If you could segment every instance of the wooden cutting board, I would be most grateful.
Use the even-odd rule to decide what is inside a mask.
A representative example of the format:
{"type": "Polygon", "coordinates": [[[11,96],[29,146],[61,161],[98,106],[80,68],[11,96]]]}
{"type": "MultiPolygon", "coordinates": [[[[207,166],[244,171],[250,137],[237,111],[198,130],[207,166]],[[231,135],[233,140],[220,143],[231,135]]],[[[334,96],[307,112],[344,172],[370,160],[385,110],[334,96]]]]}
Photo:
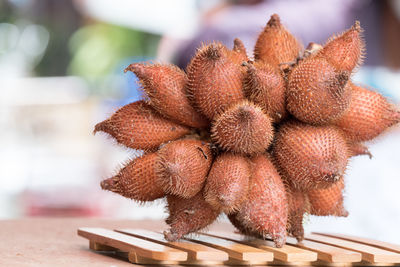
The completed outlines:
{"type": "Polygon", "coordinates": [[[281,248],[275,248],[272,241],[248,238],[236,233],[214,231],[193,235],[176,242],[165,241],[162,233],[143,229],[118,229],[112,230],[101,228],[78,228],[78,235],[88,239],[90,248],[95,251],[111,251],[127,257],[130,262],[135,264],[184,265],[282,265],[308,266],[313,265],[358,266],[374,265],[379,266],[391,266],[400,265],[400,246],[384,242],[346,235],[323,233],[313,233],[305,236],[305,240],[299,244],[295,239],[288,238],[287,243],[281,248]]]}

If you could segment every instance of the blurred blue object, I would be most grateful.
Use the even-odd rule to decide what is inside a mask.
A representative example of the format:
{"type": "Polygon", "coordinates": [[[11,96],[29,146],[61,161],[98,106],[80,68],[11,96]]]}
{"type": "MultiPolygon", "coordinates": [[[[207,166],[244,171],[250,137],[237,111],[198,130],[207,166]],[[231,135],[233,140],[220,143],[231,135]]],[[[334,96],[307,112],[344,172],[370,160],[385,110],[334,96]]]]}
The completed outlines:
{"type": "Polygon", "coordinates": [[[364,85],[370,88],[379,92],[396,103],[400,103],[400,71],[396,71],[385,67],[362,67],[356,74],[355,72],[353,79],[355,83],[359,83],[360,85],[364,85]]]}
{"type": "Polygon", "coordinates": [[[115,101],[114,104],[118,106],[122,106],[142,99],[144,98],[144,94],[142,90],[138,79],[135,74],[129,71],[124,73],[125,68],[129,66],[129,64],[140,62],[149,61],[153,58],[143,57],[132,57],[121,61],[118,65],[116,69],[117,74],[123,74],[123,82],[121,85],[121,98],[115,101]]]}

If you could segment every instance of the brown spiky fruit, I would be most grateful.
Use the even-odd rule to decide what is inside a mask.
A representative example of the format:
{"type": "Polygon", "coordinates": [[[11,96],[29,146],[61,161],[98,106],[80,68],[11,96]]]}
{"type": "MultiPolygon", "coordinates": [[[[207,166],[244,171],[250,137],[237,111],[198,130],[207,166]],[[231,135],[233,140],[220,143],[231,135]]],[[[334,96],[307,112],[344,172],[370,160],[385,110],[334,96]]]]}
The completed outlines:
{"type": "Polygon", "coordinates": [[[144,64],[136,63],[128,66],[125,71],[131,71],[138,77],[143,89],[150,100],[150,105],[161,114],[171,119],[180,123],[192,127],[199,128],[208,127],[209,122],[206,118],[196,111],[194,109],[190,104],[186,96],[186,92],[185,85],[187,80],[186,73],[174,65],[160,64],[144,64]]]}
{"type": "Polygon", "coordinates": [[[345,172],[349,156],[347,144],[339,129],[332,126],[314,126],[305,124],[298,122],[289,122],[282,126],[276,138],[276,142],[274,148],[274,157],[283,175],[295,189],[304,190],[327,187],[337,181],[345,172]]]}
{"type": "Polygon", "coordinates": [[[115,176],[102,182],[101,187],[139,201],[149,201],[166,196],[169,216],[166,221],[171,228],[164,233],[167,240],[174,241],[210,225],[222,211],[242,234],[260,238],[272,238],[278,248],[284,245],[287,233],[301,241],[304,237],[303,220],[304,214],[346,216],[347,212],[343,207],[343,177],[350,157],[371,154],[363,142],[373,138],[400,121],[400,111],[379,94],[353,85],[349,79],[364,53],[359,23],[341,35],[333,38],[324,46],[311,42],[304,52],[302,46],[282,25],[278,15],[274,14],[258,37],[254,51],[255,62],[249,60],[245,47],[239,39],[235,39],[232,50],[217,42],[202,46],[188,65],[186,73],[172,65],[135,63],[126,68],[137,75],[147,96],[146,100],[125,105],[108,119],[96,125],[94,130],[108,133],[120,144],[136,149],[144,150],[144,156],[134,159],[115,176]]]}
{"type": "Polygon", "coordinates": [[[209,171],[213,158],[210,147],[210,144],[203,141],[190,139],[184,139],[171,142],[162,147],[158,152],[158,158],[156,166],[156,171],[158,175],[157,180],[166,193],[186,198],[191,198],[201,190],[204,182],[209,171]]]}
{"type": "Polygon", "coordinates": [[[117,193],[125,197],[139,201],[152,201],[156,199],[164,197],[165,195],[164,191],[161,186],[157,181],[157,174],[155,168],[156,162],[158,157],[157,153],[150,153],[133,160],[120,170],[118,174],[111,178],[106,179],[101,182],[102,189],[117,193]]]}
{"type": "Polygon", "coordinates": [[[237,219],[247,228],[252,232],[254,232],[265,238],[271,238],[277,247],[281,247],[285,244],[286,236],[286,229],[288,214],[288,204],[284,185],[277,171],[269,158],[265,155],[258,155],[252,159],[252,165],[253,173],[250,182],[247,199],[239,209],[237,213],[237,219]]]}
{"type": "Polygon", "coordinates": [[[263,112],[261,108],[247,101],[243,101],[233,106],[216,118],[212,124],[211,133],[212,140],[220,147],[224,150],[245,154],[252,154],[263,153],[268,148],[272,141],[273,137],[273,128],[271,118],[263,112]]]}
{"type": "Polygon", "coordinates": [[[355,67],[359,65],[364,52],[364,42],[362,38],[362,29],[359,22],[358,21],[348,30],[338,36],[332,38],[325,44],[323,48],[317,55],[324,58],[333,65],[336,69],[341,70],[352,72],[355,67]]]}
{"type": "Polygon", "coordinates": [[[329,123],[340,116],[349,106],[351,98],[351,88],[347,84],[350,74],[348,71],[338,71],[329,63],[325,59],[309,58],[301,63],[293,69],[289,76],[289,80],[287,94],[287,108],[291,114],[301,121],[311,124],[320,125],[329,123]]]}
{"type": "Polygon", "coordinates": [[[219,155],[214,162],[206,181],[204,192],[205,192],[204,196],[206,201],[216,210],[221,210],[228,214],[237,210],[246,199],[248,190],[249,180],[251,175],[251,171],[248,159],[240,155],[239,155],[226,152],[219,155]]]}
{"type": "Polygon", "coordinates": [[[287,189],[288,207],[288,219],[287,228],[288,234],[294,237],[299,241],[303,241],[304,237],[303,218],[305,213],[309,212],[310,207],[309,206],[309,202],[306,193],[289,188],[287,189]]]}
{"type": "Polygon", "coordinates": [[[310,214],[314,215],[323,216],[334,215],[332,216],[348,217],[348,211],[344,208],[343,204],[343,200],[344,180],[342,177],[341,179],[329,187],[324,189],[320,189],[310,190],[307,194],[309,199],[310,205],[310,214]]]}
{"type": "Polygon", "coordinates": [[[300,42],[289,32],[286,29],[281,23],[280,18],[277,14],[273,14],[265,27],[258,37],[254,50],[254,57],[256,61],[261,60],[275,67],[280,67],[281,64],[286,64],[294,62],[300,54],[300,53],[303,48],[300,42]]]}
{"type": "Polygon", "coordinates": [[[341,128],[345,133],[347,139],[354,142],[367,141],[373,139],[390,127],[400,122],[400,111],[392,104],[380,94],[362,87],[351,84],[351,104],[347,111],[333,123],[341,128]]]}
{"type": "Polygon", "coordinates": [[[108,119],[96,125],[94,132],[102,131],[115,138],[117,142],[131,148],[138,149],[155,149],[162,143],[182,137],[190,132],[189,128],[166,119],[154,110],[150,105],[143,101],[137,101],[121,108],[117,111],[108,119]]]}
{"type": "Polygon", "coordinates": [[[264,109],[267,115],[271,117],[275,123],[280,122],[286,115],[286,98],[285,94],[286,88],[285,82],[281,74],[277,68],[263,62],[264,61],[259,61],[252,64],[247,64],[247,72],[245,78],[244,77],[243,89],[247,98],[264,109]]]}
{"type": "Polygon", "coordinates": [[[167,241],[175,241],[187,234],[197,231],[206,227],[216,220],[220,212],[214,209],[204,200],[202,191],[191,198],[185,199],[175,196],[169,195],[167,198],[169,216],[166,220],[166,223],[170,226],[169,230],[163,233],[167,241]]]}
{"type": "Polygon", "coordinates": [[[197,109],[208,118],[212,120],[216,115],[221,113],[227,108],[234,103],[244,99],[244,95],[242,89],[243,67],[238,63],[237,58],[243,54],[228,49],[223,45],[219,43],[212,43],[199,49],[187,68],[188,81],[187,86],[187,92],[192,100],[192,102],[197,109]]]}

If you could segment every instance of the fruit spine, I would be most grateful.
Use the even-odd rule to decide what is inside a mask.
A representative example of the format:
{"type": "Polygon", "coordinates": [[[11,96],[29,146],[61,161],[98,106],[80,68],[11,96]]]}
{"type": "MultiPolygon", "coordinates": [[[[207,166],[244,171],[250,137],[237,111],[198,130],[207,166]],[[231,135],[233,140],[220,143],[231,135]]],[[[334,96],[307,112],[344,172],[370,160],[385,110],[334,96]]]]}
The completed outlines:
{"type": "Polygon", "coordinates": [[[139,63],[130,64],[126,70],[136,74],[148,99],[135,102],[122,107],[109,118],[95,126],[94,132],[105,132],[122,145],[144,151],[143,156],[132,160],[114,176],[101,182],[101,188],[141,202],[166,198],[168,217],[165,222],[171,227],[164,233],[167,240],[174,241],[208,226],[222,213],[226,213],[232,224],[243,234],[261,238],[272,238],[278,248],[284,245],[287,234],[300,240],[304,238],[303,219],[305,214],[347,216],[343,204],[344,178],[349,159],[356,155],[372,155],[362,142],[373,139],[400,120],[400,111],[379,93],[354,85],[351,81],[351,75],[360,63],[365,49],[361,34],[362,30],[358,22],[342,34],[332,38],[323,46],[311,42],[303,52],[303,46],[281,23],[279,16],[274,14],[258,37],[254,51],[254,60],[249,60],[245,47],[239,39],[234,39],[232,50],[218,42],[203,45],[196,53],[185,72],[172,65],[139,63]]]}

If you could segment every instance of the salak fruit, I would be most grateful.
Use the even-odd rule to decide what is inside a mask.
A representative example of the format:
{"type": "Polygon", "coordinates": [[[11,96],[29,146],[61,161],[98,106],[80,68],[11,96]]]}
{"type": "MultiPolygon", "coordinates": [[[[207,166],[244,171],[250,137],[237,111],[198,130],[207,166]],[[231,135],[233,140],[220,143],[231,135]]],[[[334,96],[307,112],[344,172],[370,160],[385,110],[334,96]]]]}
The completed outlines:
{"type": "Polygon", "coordinates": [[[397,107],[378,93],[353,84],[350,77],[361,63],[364,52],[361,25],[357,22],[348,30],[331,38],[324,46],[312,42],[303,51],[303,46],[281,23],[280,17],[274,13],[258,37],[254,50],[254,58],[249,58],[242,42],[236,38],[231,49],[217,41],[200,46],[185,71],[171,64],[134,63],[125,68],[137,76],[144,93],[144,99],[122,107],[107,119],[95,126],[94,132],[105,132],[122,145],[142,151],[143,155],[130,161],[114,176],[101,182],[102,188],[140,202],[151,201],[161,198],[166,199],[168,217],[165,222],[171,227],[164,233],[167,240],[174,241],[205,228],[216,220],[221,213],[225,213],[231,222],[242,234],[264,239],[271,238],[277,247],[282,247],[288,234],[300,240],[304,238],[303,219],[308,214],[323,216],[345,216],[349,213],[344,208],[345,174],[350,157],[361,155],[372,156],[363,142],[373,139],[400,121],[400,113],[397,107]]]}

